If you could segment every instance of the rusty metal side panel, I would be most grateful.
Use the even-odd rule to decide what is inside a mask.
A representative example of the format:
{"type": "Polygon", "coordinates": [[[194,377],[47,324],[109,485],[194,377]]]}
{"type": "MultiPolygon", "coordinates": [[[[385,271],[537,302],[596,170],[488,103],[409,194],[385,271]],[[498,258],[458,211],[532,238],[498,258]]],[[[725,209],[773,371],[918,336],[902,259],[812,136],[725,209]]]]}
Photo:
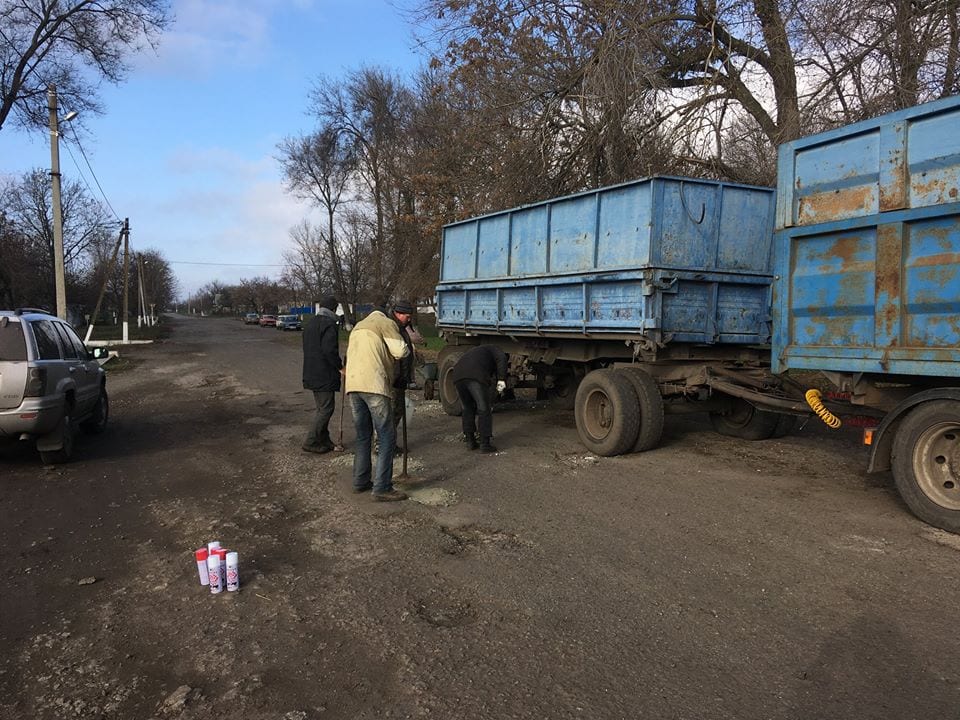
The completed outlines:
{"type": "Polygon", "coordinates": [[[957,201],[960,170],[960,99],[958,95],[786,143],[779,148],[776,226],[778,230],[798,226],[808,226],[913,208],[929,207],[957,201]]]}
{"type": "Polygon", "coordinates": [[[960,377],[960,204],[954,204],[877,214],[871,217],[780,231],[776,236],[775,313],[772,366],[775,372],[800,369],[960,377]]]}

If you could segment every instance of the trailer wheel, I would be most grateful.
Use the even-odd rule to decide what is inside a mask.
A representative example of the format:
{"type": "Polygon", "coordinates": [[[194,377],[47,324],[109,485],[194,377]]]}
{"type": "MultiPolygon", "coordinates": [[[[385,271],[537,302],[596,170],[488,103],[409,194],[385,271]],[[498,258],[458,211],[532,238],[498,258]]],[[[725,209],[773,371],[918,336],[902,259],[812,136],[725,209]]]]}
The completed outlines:
{"type": "Polygon", "coordinates": [[[575,401],[579,378],[574,371],[555,371],[551,386],[548,388],[538,384],[537,391],[537,399],[549,402],[555,409],[571,410],[575,408],[576,400],[575,401]]]}
{"type": "Polygon", "coordinates": [[[588,373],[578,386],[574,413],[579,436],[583,444],[592,452],[602,456],[620,455],[630,449],[637,440],[640,423],[640,410],[636,393],[630,380],[622,374],[611,369],[600,369],[588,373]]]}
{"type": "Polygon", "coordinates": [[[641,368],[629,367],[617,368],[631,383],[637,396],[639,411],[639,426],[638,435],[632,449],[633,452],[643,452],[657,447],[661,440],[664,424],[664,411],[662,398],[656,383],[652,377],[641,368]]]}
{"type": "Polygon", "coordinates": [[[923,521],[951,532],[960,532],[960,402],[952,400],[937,400],[921,404],[904,417],[894,439],[892,451],[892,472],[899,493],[912,512],[923,521]]]}
{"type": "Polygon", "coordinates": [[[787,436],[795,429],[797,422],[797,416],[785,413],[777,413],[778,421],[771,438],[781,438],[787,436]]]}
{"type": "Polygon", "coordinates": [[[438,359],[438,379],[436,384],[443,410],[449,415],[459,417],[462,413],[462,407],[454,384],[451,377],[453,367],[465,351],[457,348],[444,348],[438,359]]]}
{"type": "Polygon", "coordinates": [[[773,437],[778,427],[780,413],[763,411],[756,408],[748,402],[739,398],[733,398],[730,409],[724,412],[710,412],[710,419],[714,430],[722,435],[754,441],[768,439],[773,437]]]}

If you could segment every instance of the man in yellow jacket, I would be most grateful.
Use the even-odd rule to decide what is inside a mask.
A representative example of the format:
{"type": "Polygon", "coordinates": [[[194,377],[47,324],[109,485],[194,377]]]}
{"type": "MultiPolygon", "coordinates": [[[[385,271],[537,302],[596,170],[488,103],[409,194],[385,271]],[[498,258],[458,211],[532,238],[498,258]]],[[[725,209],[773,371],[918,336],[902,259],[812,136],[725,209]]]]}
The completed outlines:
{"type": "Polygon", "coordinates": [[[346,373],[345,386],[354,419],[356,434],[356,445],[353,469],[353,491],[359,493],[372,489],[374,500],[385,501],[404,500],[408,496],[392,487],[393,458],[396,442],[392,403],[394,372],[394,362],[409,355],[409,347],[401,335],[395,322],[380,309],[376,309],[356,324],[350,334],[346,358],[346,373]],[[372,480],[371,441],[374,428],[379,436],[379,448],[375,480],[372,480]]]}

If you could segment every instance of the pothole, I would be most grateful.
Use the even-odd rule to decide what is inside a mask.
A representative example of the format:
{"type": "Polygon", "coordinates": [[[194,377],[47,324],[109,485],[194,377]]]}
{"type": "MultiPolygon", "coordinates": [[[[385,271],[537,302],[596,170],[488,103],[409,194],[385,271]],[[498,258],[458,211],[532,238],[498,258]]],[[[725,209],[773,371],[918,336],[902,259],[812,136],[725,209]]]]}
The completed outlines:
{"type": "Polygon", "coordinates": [[[441,527],[442,539],[442,550],[448,554],[457,555],[471,548],[482,547],[492,547],[505,551],[518,551],[525,545],[516,535],[497,530],[474,527],[457,528],[441,527]]]}
{"type": "Polygon", "coordinates": [[[434,627],[459,627],[473,623],[476,618],[476,613],[469,603],[436,604],[422,601],[418,603],[412,614],[418,619],[434,627]]]}
{"type": "Polygon", "coordinates": [[[433,507],[448,507],[454,504],[459,500],[456,492],[442,488],[412,488],[401,485],[410,499],[420,504],[433,507]]]}

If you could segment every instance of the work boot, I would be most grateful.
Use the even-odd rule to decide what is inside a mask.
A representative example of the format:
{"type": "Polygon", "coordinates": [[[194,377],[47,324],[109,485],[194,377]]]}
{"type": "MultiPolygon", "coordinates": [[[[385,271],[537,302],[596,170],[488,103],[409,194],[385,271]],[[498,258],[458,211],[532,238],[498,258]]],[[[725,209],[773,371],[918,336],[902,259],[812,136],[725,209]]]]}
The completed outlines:
{"type": "Polygon", "coordinates": [[[385,502],[406,500],[408,496],[403,492],[396,489],[391,489],[390,491],[379,493],[375,492],[372,494],[375,501],[385,502]]]}
{"type": "Polygon", "coordinates": [[[485,437],[481,439],[479,449],[481,453],[497,453],[497,448],[491,444],[491,437],[485,437]]]}
{"type": "Polygon", "coordinates": [[[463,441],[467,444],[469,450],[476,450],[478,447],[477,437],[475,433],[464,433],[463,437],[463,441]]]}

